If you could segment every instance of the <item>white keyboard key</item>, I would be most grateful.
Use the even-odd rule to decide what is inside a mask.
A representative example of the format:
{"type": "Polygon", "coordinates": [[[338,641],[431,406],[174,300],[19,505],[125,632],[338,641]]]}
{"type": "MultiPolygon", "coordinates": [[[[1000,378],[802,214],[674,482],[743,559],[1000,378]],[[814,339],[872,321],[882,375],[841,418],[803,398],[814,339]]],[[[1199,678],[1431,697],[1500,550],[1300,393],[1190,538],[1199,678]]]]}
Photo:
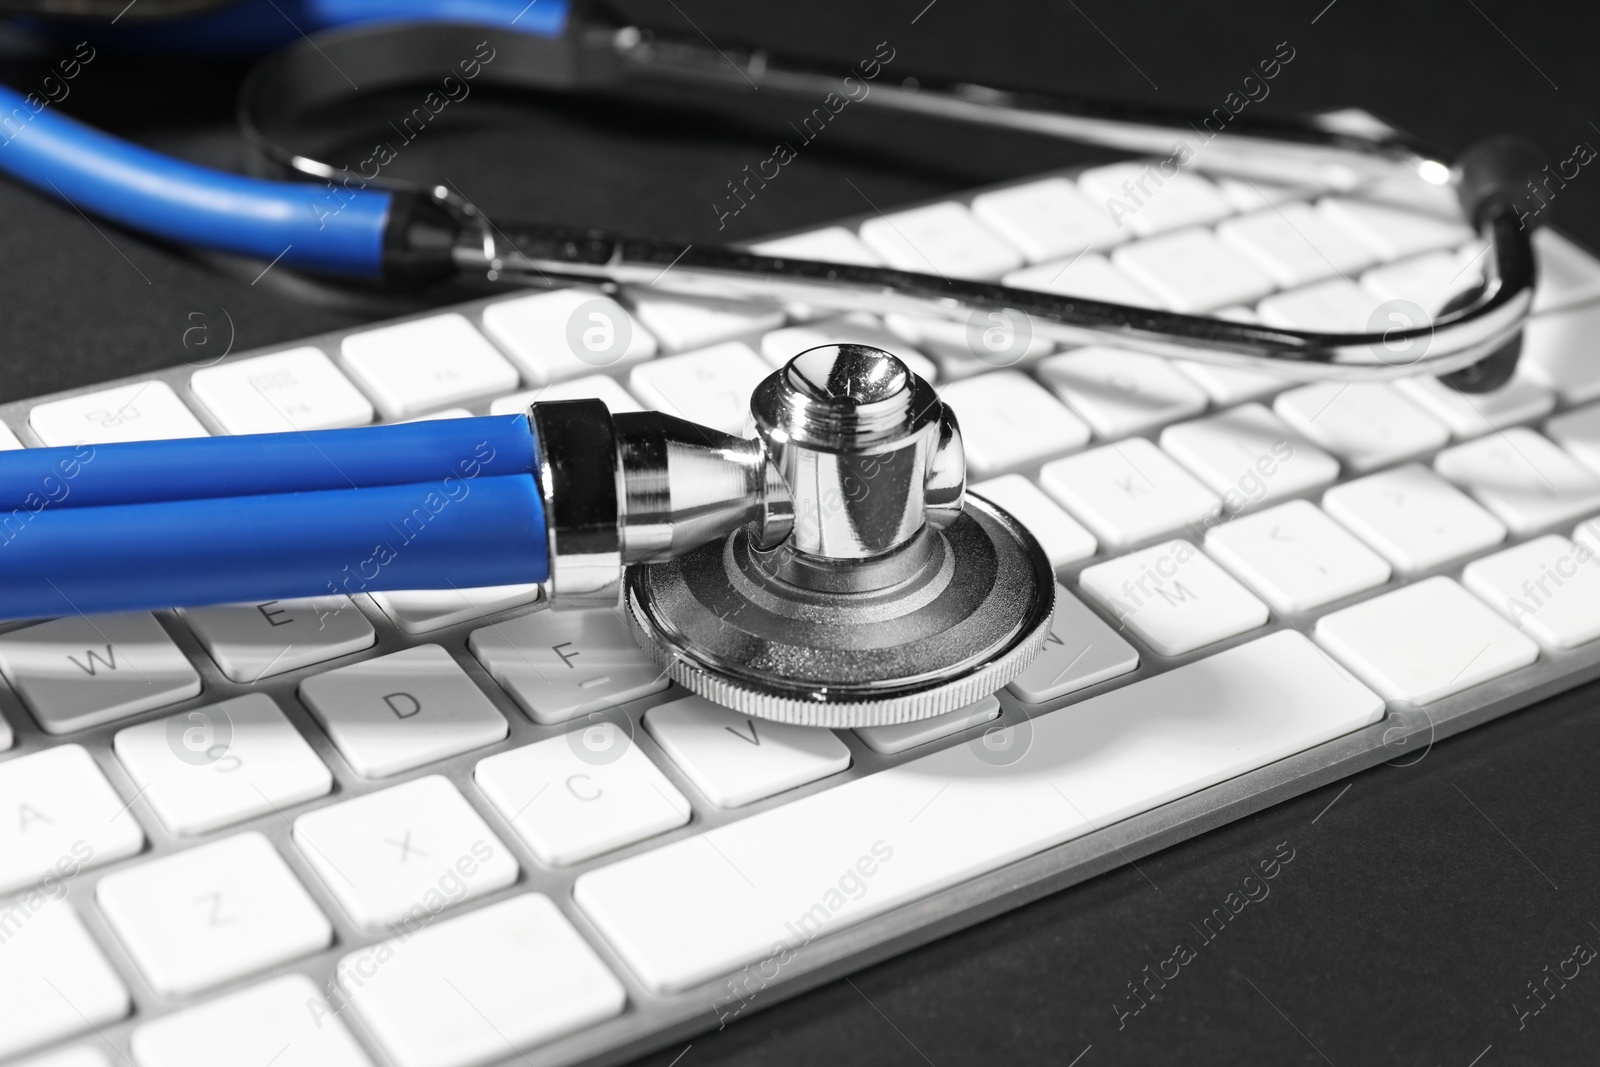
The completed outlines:
{"type": "Polygon", "coordinates": [[[649,407],[733,434],[741,433],[750,419],[750,398],[756,386],[773,372],[773,368],[743,342],[729,342],[695,352],[660,359],[636,366],[630,374],[629,388],[649,407]]]}
{"type": "Polygon", "coordinates": [[[1330,196],[1319,202],[1316,208],[1332,226],[1363,241],[1383,260],[1391,260],[1437,249],[1457,247],[1473,237],[1473,231],[1462,222],[1384,204],[1330,196]]]}
{"type": "Polygon", "coordinates": [[[1327,512],[1380,553],[1402,574],[1415,574],[1491,548],[1506,539],[1506,526],[1476,503],[1428,469],[1415,463],[1336,486],[1324,494],[1322,503],[1327,512]]]}
{"type": "Polygon", "coordinates": [[[1436,251],[1408,259],[1382,265],[1368,271],[1359,279],[1362,287],[1383,301],[1404,300],[1417,305],[1429,316],[1435,316],[1455,297],[1481,284],[1482,276],[1479,262],[1464,261],[1456,252],[1436,251]]]}
{"type": "Polygon", "coordinates": [[[1549,420],[1545,427],[1546,434],[1595,473],[1600,474],[1600,403],[1567,412],[1549,420]]]}
{"type": "Polygon", "coordinates": [[[761,255],[863,266],[883,266],[882,260],[861,242],[854,233],[844,227],[833,226],[817,230],[758,242],[749,246],[750,251],[761,255]]]}
{"type": "Polygon", "coordinates": [[[498,586],[440,590],[393,591],[370,594],[375,603],[404,633],[416,635],[429,632],[462,622],[482,622],[490,615],[536,602],[542,593],[539,584],[525,583],[498,586]]]}
{"type": "Polygon", "coordinates": [[[1256,308],[1262,322],[1271,326],[1316,332],[1357,333],[1366,332],[1382,301],[1377,297],[1345,279],[1337,278],[1273,295],[1262,300],[1256,308]]]}
{"type": "MultiPolygon", "coordinates": [[[[1229,407],[1242,402],[1269,397],[1292,383],[1286,379],[1253,371],[1195,361],[1173,360],[1174,366],[1203,387],[1217,407],[1229,407]]],[[[1215,317],[1234,321],[1254,323],[1260,321],[1252,309],[1240,307],[1221,308],[1214,313],[1215,317]]]]}
{"type": "Polygon", "coordinates": [[[629,288],[625,293],[636,317],[658,341],[662,349],[668,352],[678,352],[705,347],[737,337],[763,332],[782,327],[785,317],[782,311],[752,304],[729,301],[703,300],[654,294],[649,289],[629,288]]]}
{"type": "Polygon", "coordinates": [[[569,866],[687,824],[692,806],[615,722],[600,719],[570,733],[487,758],[476,765],[475,782],[541,862],[551,866],[569,866]]]}
{"type": "Polygon", "coordinates": [[[521,414],[534,402],[585,399],[598,399],[605,402],[611,413],[643,411],[643,407],[613,379],[604,375],[591,375],[585,377],[560,381],[536,389],[524,391],[498,398],[490,404],[490,415],[521,414]]]}
{"type": "MultiPolygon", "coordinates": [[[[63,745],[0,763],[0,895],[43,882],[72,878],[83,870],[139,853],[144,845],[144,834],[132,814],[85,750],[78,745],[63,745]]],[[[0,1011],[4,1010],[5,997],[0,995],[0,1011]]],[[[0,1025],[0,1045],[6,1029],[0,1025]]]]}
{"type": "Polygon", "coordinates": [[[1232,208],[1224,194],[1210,181],[1192,174],[1180,172],[1171,177],[1165,176],[1157,163],[1125,162],[1088,169],[1079,176],[1079,186],[1092,202],[1102,206],[1115,225],[1131,229],[1137,235],[1144,236],[1188,226],[1209,224],[1232,213],[1232,208]]]}
{"type": "Polygon", "coordinates": [[[98,1050],[89,1046],[81,1046],[68,1050],[25,1061],[18,1067],[111,1067],[110,1061],[98,1050]]]}
{"type": "Polygon", "coordinates": [[[886,755],[898,754],[995,719],[1001,714],[998,698],[991,695],[963,708],[921,720],[876,727],[858,727],[854,730],[858,738],[873,752],[886,755]]]}
{"type": "Polygon", "coordinates": [[[1288,205],[1293,202],[1306,200],[1316,194],[1308,188],[1253,179],[1218,176],[1213,180],[1238,212],[1259,212],[1275,205],[1288,205]]]}
{"type": "Polygon", "coordinates": [[[989,372],[998,366],[1026,364],[1054,350],[1055,344],[1029,330],[1025,338],[1019,337],[1010,315],[1003,316],[1005,324],[1011,328],[1009,334],[1002,331],[998,352],[985,348],[980,359],[977,346],[984,344],[983,331],[977,331],[977,338],[968,322],[891,314],[884,317],[886,328],[903,343],[888,350],[898,354],[904,344],[911,344],[937,361],[940,379],[951,381],[989,372]]]}
{"type": "Polygon", "coordinates": [[[1142,240],[1116,249],[1111,256],[1113,264],[1162,300],[1171,310],[1195,314],[1231,305],[1253,303],[1276,288],[1271,277],[1204,229],[1187,229],[1142,240]]]}
{"type": "Polygon", "coordinates": [[[385,418],[406,418],[434,408],[444,407],[510,391],[519,385],[518,372],[466,318],[456,313],[448,313],[347,335],[341,343],[342,364],[373,398],[385,418]]]}
{"type": "Polygon", "coordinates": [[[208,432],[165,381],[146,381],[39,404],[31,409],[28,419],[31,428],[44,446],[69,446],[82,443],[93,445],[123,442],[208,436],[208,432]]]}
{"type": "MultiPolygon", "coordinates": [[[[1450,219],[1459,216],[1461,208],[1456,186],[1452,181],[1439,184],[1417,180],[1414,174],[1399,174],[1373,179],[1363,184],[1361,189],[1364,200],[1424,212],[1439,218],[1450,219]]],[[[1383,132],[1375,134],[1381,138],[1396,138],[1399,132],[1388,126],[1383,132]]]]}
{"type": "Polygon", "coordinates": [[[1079,586],[1114,617],[1163,656],[1178,656],[1264,625],[1269,615],[1267,607],[1188,541],[1172,541],[1089,567],[1079,575],[1079,586]]]}
{"type": "Polygon", "coordinates": [[[126,1016],[132,1004],[127,990],[70,906],[62,900],[49,900],[19,922],[13,917],[4,944],[0,946],[0,1057],[10,1057],[114,1022],[126,1016]]]}
{"type": "Polygon", "coordinates": [[[224,674],[233,681],[249,683],[358,651],[375,643],[375,630],[348,597],[334,596],[302,599],[188,608],[181,612],[224,674]]]}
{"type": "MultiPolygon", "coordinates": [[[[410,423],[441,420],[442,419],[465,418],[473,417],[473,413],[465,408],[453,407],[412,417],[398,421],[402,423],[410,423]]],[[[505,412],[493,412],[497,413],[507,413],[505,412]]]]}
{"type": "Polygon", "coordinates": [[[1348,276],[1373,262],[1373,256],[1366,246],[1332,225],[1304,203],[1292,203],[1224,221],[1216,227],[1219,239],[1268,274],[1279,287],[1292,288],[1334,276],[1348,276]]]}
{"type": "Polygon", "coordinates": [[[826,345],[851,343],[868,345],[890,352],[898,358],[913,372],[930,382],[936,379],[939,371],[933,361],[909,346],[871,315],[856,313],[785,327],[765,334],[760,341],[761,355],[774,367],[781,367],[800,352],[826,345]]]}
{"type": "Polygon", "coordinates": [[[1046,292],[1100,301],[1152,308],[1166,308],[1162,299],[1134,281],[1104,256],[1097,253],[1085,253],[1066,259],[1040,264],[1012,272],[1004,276],[1003,284],[1009,287],[1046,292]]]}
{"type": "Polygon", "coordinates": [[[1143,438],[1135,438],[1046,464],[1040,471],[1040,486],[1090,529],[1107,549],[1117,551],[1203,523],[1219,511],[1220,499],[1153,444],[1143,438]]]}
{"type": "Polygon", "coordinates": [[[190,390],[228,434],[249,434],[303,431],[364,425],[374,420],[374,407],[320,349],[308,346],[263,356],[225,363],[198,370],[190,377],[190,390]]]}
{"type": "Polygon", "coordinates": [[[1035,660],[1006,688],[1023,703],[1040,704],[1136,670],[1140,662],[1137,651],[1065,587],[1057,583],[1055,609],[1046,644],[1035,660]]]}
{"type": "Polygon", "coordinates": [[[1600,399],[1600,359],[1596,359],[1596,337],[1600,337],[1600,303],[1534,316],[1524,326],[1520,365],[1534,380],[1557,391],[1566,404],[1581,404],[1600,399]]]}
{"type": "Polygon", "coordinates": [[[1438,575],[1320,618],[1315,629],[1316,640],[1355,674],[1389,701],[1429,704],[1537,661],[1538,646],[1455,582],[1438,575]]]}
{"type": "Polygon", "coordinates": [[[307,861],[354,922],[366,928],[403,926],[411,933],[433,921],[445,908],[501,889],[516,882],[519,868],[515,859],[456,788],[443,777],[429,776],[302,815],[294,821],[293,839],[307,861]]]}
{"type": "Polygon", "coordinates": [[[437,645],[422,645],[307,678],[299,687],[300,696],[322,724],[355,773],[372,778],[386,777],[505,739],[508,722],[444,649],[437,645]]]}
{"type": "Polygon", "coordinates": [[[1080,450],[1092,437],[1088,426],[1040,386],[1021,372],[1004,371],[970,378],[943,387],[940,398],[955,411],[960,427],[967,461],[973,474],[983,476],[1080,450]],[[1028,433],[1018,433],[1018,427],[1028,427],[1028,433]]]}
{"type": "Polygon", "coordinates": [[[1548,226],[1535,229],[1532,237],[1538,269],[1538,276],[1533,309],[1536,314],[1589,301],[1600,295],[1600,264],[1594,257],[1548,226]]]}
{"type": "Polygon", "coordinates": [[[125,728],[114,737],[115,755],[168,830],[180,834],[201,834],[290,807],[329,794],[333,786],[332,774],[266,693],[252,693],[214,705],[125,728]]]}
{"type": "Polygon", "coordinates": [[[1270,397],[1293,383],[1289,380],[1258,372],[1193,361],[1173,360],[1174,366],[1202,387],[1217,408],[1230,407],[1241,403],[1270,397]]]}
{"type": "Polygon", "coordinates": [[[1600,512],[1600,478],[1544,437],[1530,429],[1517,427],[1448,449],[1435,457],[1434,470],[1470,493],[1518,535],[1540,532],[1600,512]]]}
{"type": "Polygon", "coordinates": [[[25,447],[8,425],[0,421],[0,451],[13,450],[25,447]]]}
{"type": "Polygon", "coordinates": [[[889,266],[900,270],[956,278],[993,279],[1022,265],[1023,255],[978,221],[962,203],[946,202],[875,217],[860,225],[860,239],[889,266]]]}
{"type": "Polygon", "coordinates": [[[537,384],[592,374],[603,368],[629,365],[656,355],[656,339],[613,299],[594,292],[576,289],[563,289],[492,303],[483,310],[484,331],[508,353],[527,381],[537,384]]]}
{"type": "Polygon", "coordinates": [[[1581,524],[1575,529],[1572,536],[1574,541],[1587,547],[1596,555],[1600,555],[1600,517],[1581,524]]]}
{"type": "Polygon", "coordinates": [[[705,796],[720,808],[740,807],[846,770],[851,762],[848,748],[829,730],[768,721],[730,711],[699,696],[690,696],[649,709],[642,720],[653,738],[705,796]]]}
{"type": "Polygon", "coordinates": [[[1102,436],[1114,440],[1149,431],[1173,421],[1196,415],[1207,407],[1208,399],[1202,389],[1163,358],[1108,347],[1090,346],[1051,356],[1041,362],[1038,373],[1043,380],[1102,436]]]}
{"type": "Polygon", "coordinates": [[[95,898],[111,926],[154,990],[161,996],[187,996],[312,953],[331,944],[333,928],[264,835],[245,833],[113,873],[99,881],[95,898]]]}
{"type": "Polygon", "coordinates": [[[1450,441],[1450,430],[1386,382],[1317,382],[1280,393],[1272,408],[1292,429],[1337,456],[1349,473],[1362,473],[1412,459],[1445,446],[1450,441]]]}
{"type": "Polygon", "coordinates": [[[369,1060],[310,978],[292,973],[182,1012],[164,1016],[137,1028],[129,1040],[138,1067],[216,1067],[220,1064],[280,1067],[372,1067],[369,1060]]]}
{"type": "Polygon", "coordinates": [[[201,692],[200,677],[152,614],[144,612],[107,615],[65,617],[0,634],[0,669],[47,733],[63,735],[187,699],[201,692]]]}
{"type": "Polygon", "coordinates": [[[1600,562],[1590,547],[1550,534],[1467,564],[1461,579],[1464,585],[1547,649],[1571,649],[1600,638],[1600,562]]]}
{"type": "Polygon", "coordinates": [[[338,967],[339,982],[368,1031],[396,1067],[470,1067],[504,1060],[507,1056],[620,1014],[626,1002],[626,991],[547,896],[528,893],[437,925],[406,940],[362,949],[343,958],[338,967]]]}
{"type": "Polygon", "coordinates": [[[1223,508],[1231,515],[1319,489],[1331,483],[1339,473],[1339,462],[1301,437],[1261,404],[1250,403],[1201,419],[1168,427],[1160,436],[1161,448],[1179,460],[1222,500],[1223,508]]]}
{"type": "Polygon", "coordinates": [[[896,909],[1061,843],[1379,720],[1384,704],[1298,634],[1286,630],[1008,728],[1015,744],[958,744],[584,874],[576,881],[575,899],[646,987],[657,992],[681,990],[814,939],[896,909]]]}
{"type": "Polygon", "coordinates": [[[1053,568],[1059,568],[1093,556],[1098,548],[1094,536],[1025,477],[1013,474],[968,486],[968,492],[981,496],[998,505],[1024,525],[1040,543],[1053,568]]]}
{"type": "Polygon", "coordinates": [[[541,611],[472,631],[468,647],[496,681],[507,690],[532,720],[545,725],[562,722],[591,712],[604,710],[667,688],[669,682],[665,674],[634,641],[626,623],[615,610],[541,611]]]}
{"type": "Polygon", "coordinates": [[[1388,582],[1392,572],[1388,563],[1308,501],[1294,500],[1213,528],[1206,533],[1205,550],[1274,606],[1283,613],[1305,613],[1388,582]]]}
{"type": "Polygon", "coordinates": [[[1394,384],[1408,397],[1447,425],[1456,439],[1465,440],[1523,423],[1534,422],[1548,414],[1555,407],[1555,394],[1520,371],[1509,382],[1494,392],[1483,394],[1460,393],[1432,377],[1418,376],[1401,379],[1394,384]]]}
{"type": "Polygon", "coordinates": [[[1085,197],[1073,183],[1063,178],[1048,178],[978,195],[972,201],[971,210],[977,218],[1023,252],[1031,263],[1068,256],[1086,249],[1107,247],[1125,239],[1129,234],[1112,223],[1105,211],[1085,197]]]}

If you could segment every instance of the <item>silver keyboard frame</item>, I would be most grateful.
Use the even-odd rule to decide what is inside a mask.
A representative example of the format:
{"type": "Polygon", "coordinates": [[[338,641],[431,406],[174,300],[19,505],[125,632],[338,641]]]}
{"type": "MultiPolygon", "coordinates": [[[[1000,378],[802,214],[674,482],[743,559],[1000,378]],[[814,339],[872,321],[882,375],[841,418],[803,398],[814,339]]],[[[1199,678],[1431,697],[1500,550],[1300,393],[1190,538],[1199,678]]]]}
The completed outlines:
{"type": "MultiPolygon", "coordinates": [[[[619,706],[633,726],[634,740],[694,806],[689,825],[566,869],[541,865],[472,781],[475,764],[490,755],[563,734],[574,725],[539,726],[528,718],[468,651],[467,636],[486,623],[545,609],[543,602],[415,636],[402,633],[365,594],[353,598],[378,635],[371,648],[245,686],[223,676],[175,610],[155,614],[203,678],[199,697],[58,739],[42,733],[10,687],[0,680],[0,712],[14,728],[16,741],[0,762],[65,743],[82,744],[130,805],[148,838],[145,853],[80,874],[69,883],[68,897],[124,980],[136,1005],[128,1019],[100,1029],[100,1036],[131,1064],[130,1031],[154,1018],[284,974],[303,973],[327,993],[339,958],[390,935],[355,927],[291,840],[291,820],[308,811],[437,773],[454,783],[515,856],[522,871],[515,885],[441,912],[436,923],[529,891],[546,893],[581,932],[626,988],[629,1001],[622,1015],[524,1053],[509,1051],[503,1067],[620,1063],[684,1040],[760,1009],[1383,762],[1405,765],[1422,759],[1432,743],[1600,677],[1600,641],[1570,652],[1542,652],[1536,664],[1424,707],[1391,704],[1383,720],[1266,766],[1154,808],[810,943],[797,950],[778,980],[761,985],[742,1007],[725,978],[665,997],[646,991],[572,898],[573,882],[585,872],[971,739],[990,728],[1057,710],[1287,627],[1310,634],[1315,618],[1440,573],[1460,579],[1461,563],[1399,579],[1304,616],[1273,612],[1267,626],[1182,657],[1162,657],[1123,631],[1142,659],[1137,670],[1039,706],[1024,705],[1002,690],[1001,718],[892,757],[873,753],[849,730],[834,731],[850,749],[852,766],[841,774],[730,812],[709,804],[639,724],[646,709],[683,696],[676,688],[619,706]],[[112,871],[251,829],[266,834],[332,922],[336,933],[330,949],[184,1001],[159,997],[148,985],[93,901],[99,879],[112,871]],[[332,771],[336,783],[329,796],[192,839],[169,833],[112,753],[112,737],[120,729],[253,692],[267,692],[332,771]],[[442,644],[510,723],[505,741],[390,778],[372,781],[355,774],[298,697],[297,686],[308,676],[422,644],[442,644]]],[[[188,389],[189,375],[204,363],[184,365],[0,406],[0,416],[28,446],[40,444],[27,425],[28,411],[39,402],[150,380],[166,381],[213,433],[222,429],[188,389]]],[[[227,355],[226,363],[312,344],[337,360],[339,338],[369,326],[227,355]]],[[[385,321],[384,325],[457,310],[481,330],[481,310],[507,294],[385,321]]],[[[979,193],[1056,175],[1073,177],[1083,168],[1069,168],[920,202],[968,201],[979,193]]],[[[340,1012],[377,1064],[388,1062],[354,1010],[340,1012]]],[[[1056,572],[1070,590],[1083,568],[1124,553],[1102,553],[1056,572]]],[[[1086,597],[1078,598],[1116,629],[1119,624],[1086,597]]],[[[871,214],[828,223],[854,228],[871,214]]],[[[52,1048],[102,1044],[92,1036],[52,1048]]],[[[1017,471],[1037,482],[1039,463],[1017,471]]],[[[484,401],[464,406],[478,415],[488,412],[484,401]]],[[[1526,540],[1512,537],[1492,552],[1526,540]]]]}

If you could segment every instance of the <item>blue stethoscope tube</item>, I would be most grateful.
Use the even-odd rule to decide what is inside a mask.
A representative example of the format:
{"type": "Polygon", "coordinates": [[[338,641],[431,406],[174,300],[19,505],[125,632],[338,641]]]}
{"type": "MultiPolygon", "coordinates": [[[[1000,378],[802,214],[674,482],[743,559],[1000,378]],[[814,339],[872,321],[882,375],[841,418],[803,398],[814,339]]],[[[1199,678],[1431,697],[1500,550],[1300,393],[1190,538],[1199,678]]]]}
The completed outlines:
{"type": "Polygon", "coordinates": [[[176,243],[271,260],[309,270],[377,279],[383,275],[385,238],[393,197],[389,192],[367,189],[349,191],[342,210],[331,215],[326,209],[326,189],[307,183],[277,182],[223,172],[170,157],[100,132],[59,112],[0,85],[0,171],[82,211],[176,243]]]}
{"type": "MultiPolygon", "coordinates": [[[[374,280],[391,278],[406,265],[393,261],[406,243],[402,229],[412,222],[409,202],[416,197],[373,188],[338,189],[338,211],[329,211],[329,188],[316,183],[272,181],[225,172],[170,157],[110,135],[72,119],[42,97],[0,86],[0,171],[81,211],[175,243],[267,260],[309,271],[374,280]]],[[[182,51],[272,47],[309,29],[415,20],[464,21],[541,36],[560,35],[569,9],[563,0],[298,0],[283,7],[254,0],[182,23],[117,32],[118,44],[182,51]]]]}
{"type": "Polygon", "coordinates": [[[372,592],[542,582],[549,577],[544,507],[536,472],[537,445],[527,417],[515,415],[345,430],[22,450],[0,453],[0,616],[16,618],[372,592]]]}

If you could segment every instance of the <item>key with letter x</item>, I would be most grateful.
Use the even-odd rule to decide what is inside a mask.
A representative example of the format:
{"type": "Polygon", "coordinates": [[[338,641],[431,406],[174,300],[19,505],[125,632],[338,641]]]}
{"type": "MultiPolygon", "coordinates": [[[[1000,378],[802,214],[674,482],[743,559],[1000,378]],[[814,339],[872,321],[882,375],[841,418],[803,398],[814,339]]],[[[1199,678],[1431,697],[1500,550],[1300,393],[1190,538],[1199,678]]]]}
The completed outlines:
{"type": "Polygon", "coordinates": [[[294,840],[312,867],[356,923],[366,927],[398,924],[411,934],[431,922],[445,908],[508,886],[517,879],[518,863],[457,789],[448,780],[433,775],[303,815],[294,822],[294,840]]]}

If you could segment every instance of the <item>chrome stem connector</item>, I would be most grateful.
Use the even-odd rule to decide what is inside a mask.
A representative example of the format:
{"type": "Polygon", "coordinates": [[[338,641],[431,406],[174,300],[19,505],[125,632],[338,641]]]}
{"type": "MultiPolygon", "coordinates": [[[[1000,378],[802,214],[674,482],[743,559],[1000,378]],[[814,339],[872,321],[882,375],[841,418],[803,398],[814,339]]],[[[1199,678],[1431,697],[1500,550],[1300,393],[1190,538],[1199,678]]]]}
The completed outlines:
{"type": "Polygon", "coordinates": [[[661,562],[747,526],[761,546],[772,548],[783,542],[793,526],[788,486],[770,461],[764,442],[726,434],[659,412],[611,413],[600,400],[535,402],[528,413],[535,435],[540,487],[545,506],[550,576],[545,592],[554,607],[615,606],[619,601],[624,566],[661,562]]]}

